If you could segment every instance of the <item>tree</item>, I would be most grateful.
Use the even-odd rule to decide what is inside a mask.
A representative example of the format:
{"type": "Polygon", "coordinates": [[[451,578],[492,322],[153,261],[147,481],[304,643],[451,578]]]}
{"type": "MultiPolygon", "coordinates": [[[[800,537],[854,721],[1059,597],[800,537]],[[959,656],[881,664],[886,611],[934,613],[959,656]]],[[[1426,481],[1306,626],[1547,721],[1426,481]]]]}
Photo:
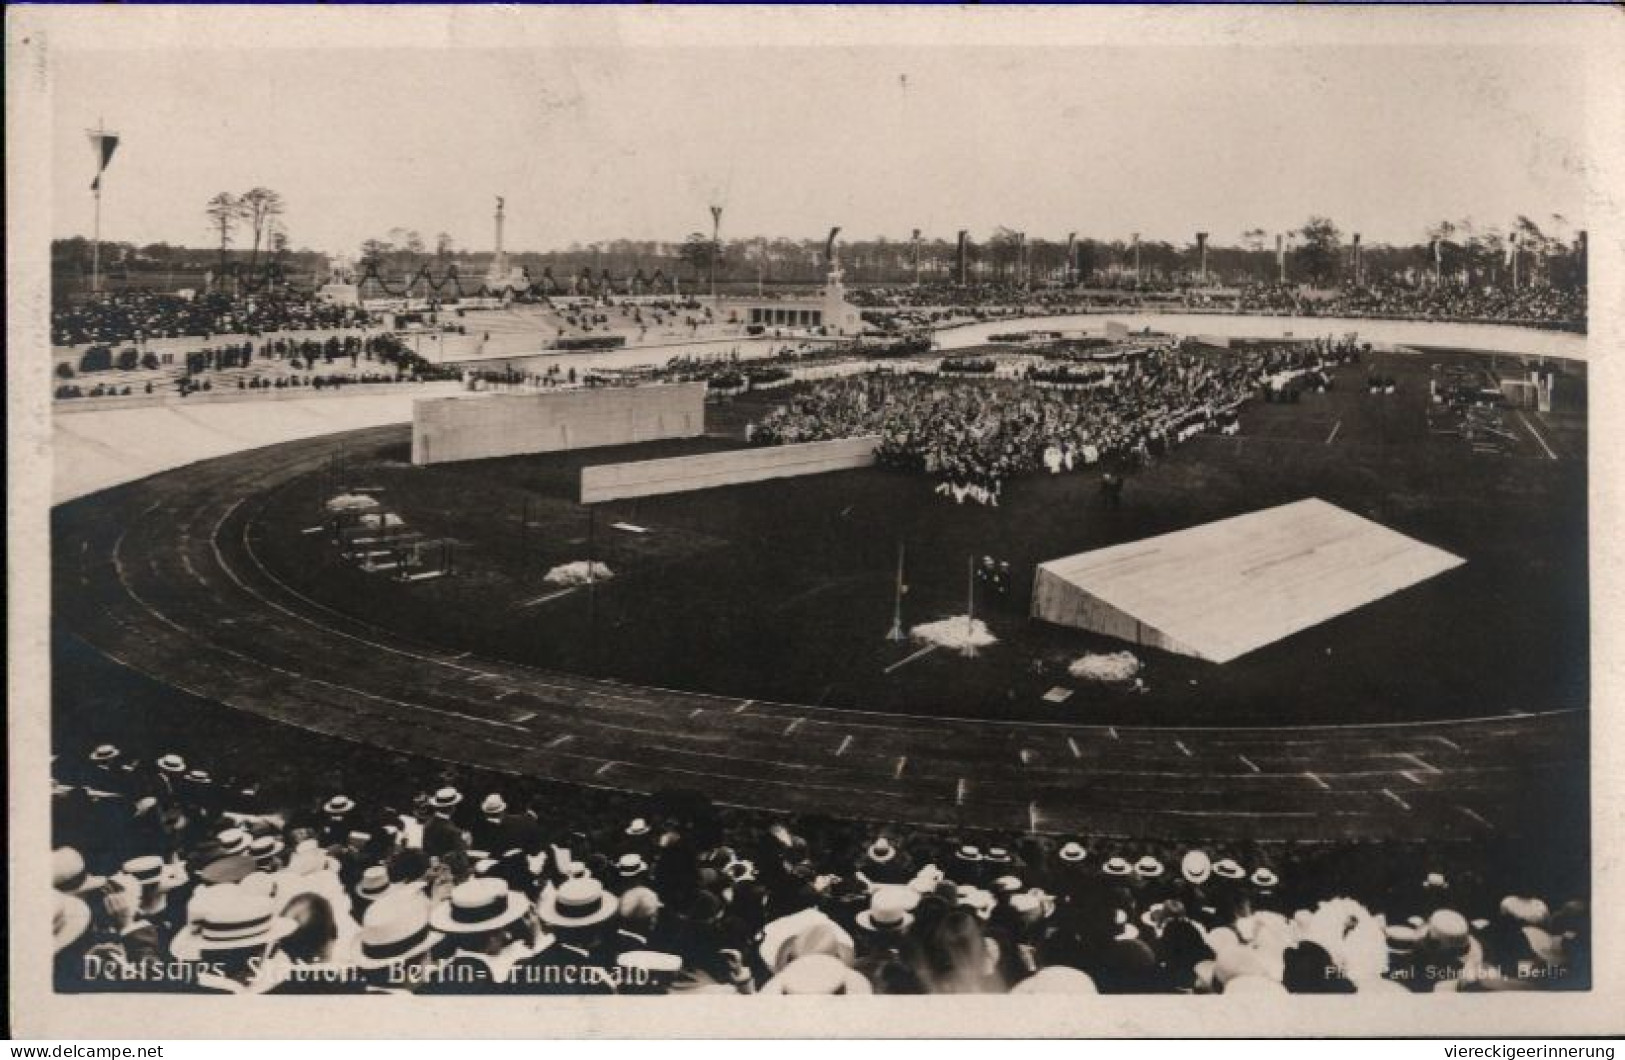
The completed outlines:
{"type": "Polygon", "coordinates": [[[286,205],[279,192],[260,186],[256,186],[243,194],[239,200],[243,217],[250,224],[253,240],[249,269],[251,275],[256,267],[260,249],[273,220],[286,212],[286,205]]]}
{"type": "Polygon", "coordinates": [[[702,233],[694,232],[686,238],[679,252],[680,261],[693,270],[696,283],[710,273],[714,255],[718,249],[711,239],[702,233]]]}
{"type": "Polygon", "coordinates": [[[1330,218],[1313,215],[1297,233],[1302,242],[1296,253],[1298,271],[1319,286],[1328,286],[1336,281],[1340,264],[1341,233],[1330,218]]]}
{"type": "Polygon", "coordinates": [[[209,200],[205,211],[213,226],[219,232],[219,273],[223,282],[226,266],[226,255],[231,242],[233,229],[237,221],[243,217],[243,207],[240,201],[229,192],[220,192],[209,200]]]}
{"type": "Polygon", "coordinates": [[[1256,253],[1265,251],[1268,234],[1264,229],[1254,227],[1242,233],[1242,241],[1247,250],[1256,253]]]}
{"type": "Polygon", "coordinates": [[[448,233],[443,231],[437,234],[435,241],[435,254],[437,258],[444,259],[450,256],[453,251],[453,237],[448,233]]]}

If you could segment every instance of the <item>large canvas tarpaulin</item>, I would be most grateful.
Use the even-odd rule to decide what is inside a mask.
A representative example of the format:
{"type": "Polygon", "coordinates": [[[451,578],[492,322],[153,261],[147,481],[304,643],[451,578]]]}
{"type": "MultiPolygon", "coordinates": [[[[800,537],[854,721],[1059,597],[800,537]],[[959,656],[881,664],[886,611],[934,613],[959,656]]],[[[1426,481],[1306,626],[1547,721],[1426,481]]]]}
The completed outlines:
{"type": "Polygon", "coordinates": [[[1032,616],[1046,621],[1222,663],[1394,593],[1463,564],[1463,559],[1314,498],[1175,532],[1041,563],[1035,575],[1032,616]]]}

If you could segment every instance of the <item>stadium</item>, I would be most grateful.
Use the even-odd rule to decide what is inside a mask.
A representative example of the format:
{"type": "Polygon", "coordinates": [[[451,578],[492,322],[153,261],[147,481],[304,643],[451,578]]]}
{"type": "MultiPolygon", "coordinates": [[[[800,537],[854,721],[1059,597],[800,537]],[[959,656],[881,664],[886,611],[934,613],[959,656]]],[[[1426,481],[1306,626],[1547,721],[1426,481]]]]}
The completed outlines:
{"type": "MultiPolygon", "coordinates": [[[[516,252],[504,226],[535,200],[499,196],[489,253],[367,241],[358,260],[260,246],[282,206],[255,192],[208,207],[219,251],[57,241],[51,288],[51,749],[57,992],[383,994],[1103,993],[1251,996],[1591,988],[1587,249],[1584,231],[1438,232],[1412,243],[1374,244],[1314,216],[1286,243],[1222,246],[1007,232],[888,240],[722,241],[718,231],[634,250],[516,252]]],[[[97,182],[117,179],[118,134],[96,126],[97,182]]]]}

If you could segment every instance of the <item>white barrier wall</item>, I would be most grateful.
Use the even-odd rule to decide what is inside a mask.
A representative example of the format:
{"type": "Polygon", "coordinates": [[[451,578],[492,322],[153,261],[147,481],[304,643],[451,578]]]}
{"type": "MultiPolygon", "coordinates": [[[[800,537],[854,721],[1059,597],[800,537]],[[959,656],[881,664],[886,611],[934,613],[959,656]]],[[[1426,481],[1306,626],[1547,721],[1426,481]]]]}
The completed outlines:
{"type": "Polygon", "coordinates": [[[673,458],[585,467],[582,471],[581,496],[582,504],[706,489],[783,478],[873,466],[879,436],[866,436],[858,438],[748,449],[673,458]]]}
{"type": "Polygon", "coordinates": [[[548,393],[490,394],[417,401],[413,408],[412,462],[418,465],[587,448],[698,436],[704,432],[705,383],[571,390],[548,393]]]}

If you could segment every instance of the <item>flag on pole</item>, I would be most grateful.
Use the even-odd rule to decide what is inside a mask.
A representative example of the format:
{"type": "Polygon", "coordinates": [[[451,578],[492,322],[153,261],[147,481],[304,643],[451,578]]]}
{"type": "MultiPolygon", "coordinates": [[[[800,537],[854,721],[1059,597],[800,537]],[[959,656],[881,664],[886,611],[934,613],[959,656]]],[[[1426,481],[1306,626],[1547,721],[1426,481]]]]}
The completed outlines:
{"type": "Polygon", "coordinates": [[[90,190],[100,191],[101,178],[112,158],[119,143],[119,134],[98,129],[89,131],[88,135],[97,157],[97,173],[90,190]]]}
{"type": "Polygon", "coordinates": [[[827,261],[833,262],[834,255],[835,241],[841,230],[839,226],[831,228],[829,235],[826,242],[825,255],[827,261]]]}

